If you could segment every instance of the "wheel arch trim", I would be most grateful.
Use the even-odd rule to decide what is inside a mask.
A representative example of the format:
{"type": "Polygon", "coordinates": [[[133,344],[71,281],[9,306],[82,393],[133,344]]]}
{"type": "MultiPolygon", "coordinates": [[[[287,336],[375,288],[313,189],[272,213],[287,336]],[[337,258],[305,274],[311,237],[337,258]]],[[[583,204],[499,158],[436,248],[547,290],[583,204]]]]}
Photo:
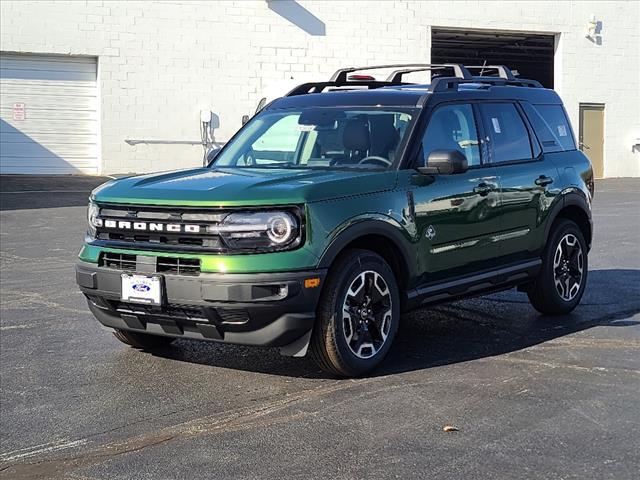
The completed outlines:
{"type": "Polygon", "coordinates": [[[411,278],[415,278],[417,269],[417,260],[416,249],[407,238],[403,234],[400,226],[392,223],[391,219],[363,219],[347,226],[339,231],[320,257],[319,268],[329,268],[333,263],[335,259],[346,246],[360,238],[372,235],[380,236],[385,238],[393,244],[398,250],[399,255],[404,264],[410,280],[411,278]]]}
{"type": "Polygon", "coordinates": [[[591,247],[593,232],[593,226],[590,205],[584,193],[578,189],[573,188],[570,190],[562,193],[562,201],[556,202],[549,214],[545,229],[545,246],[551,232],[551,228],[562,212],[569,207],[578,207],[585,215],[589,224],[589,238],[585,238],[589,250],[591,247]]]}

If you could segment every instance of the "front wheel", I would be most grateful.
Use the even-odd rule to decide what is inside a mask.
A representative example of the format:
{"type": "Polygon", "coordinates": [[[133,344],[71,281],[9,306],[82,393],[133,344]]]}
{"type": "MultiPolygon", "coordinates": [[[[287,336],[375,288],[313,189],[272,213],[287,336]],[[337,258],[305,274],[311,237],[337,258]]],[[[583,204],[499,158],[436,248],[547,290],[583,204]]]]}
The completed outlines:
{"type": "Polygon", "coordinates": [[[150,350],[162,348],[167,346],[173,342],[174,338],[135,332],[120,330],[113,331],[115,337],[120,341],[132,347],[144,350],[150,350]]]}
{"type": "Polygon", "coordinates": [[[582,232],[576,224],[569,220],[561,220],[553,229],[542,258],[542,266],[532,290],[528,292],[529,299],[534,308],[543,314],[556,315],[569,313],[577,306],[583,295],[587,280],[588,268],[587,247],[582,232]]]}
{"type": "Polygon", "coordinates": [[[323,370],[338,376],[356,376],[364,374],[379,364],[388,352],[397,331],[400,315],[400,298],[396,279],[390,267],[380,256],[370,251],[353,249],[344,253],[337,259],[330,272],[323,290],[317,312],[316,324],[312,336],[310,347],[312,357],[323,370]]]}

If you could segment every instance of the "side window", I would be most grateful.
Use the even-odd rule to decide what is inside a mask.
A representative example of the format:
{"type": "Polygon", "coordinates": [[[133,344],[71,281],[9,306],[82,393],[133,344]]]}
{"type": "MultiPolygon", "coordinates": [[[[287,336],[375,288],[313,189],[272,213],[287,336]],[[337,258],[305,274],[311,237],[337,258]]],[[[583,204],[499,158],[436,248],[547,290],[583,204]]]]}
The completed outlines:
{"type": "Polygon", "coordinates": [[[527,159],[532,159],[532,154],[531,145],[528,131],[515,106],[510,103],[496,103],[494,104],[480,104],[480,109],[485,129],[490,140],[492,155],[492,162],[496,163],[527,159]]]}
{"type": "Polygon", "coordinates": [[[564,150],[575,150],[576,148],[575,143],[569,123],[564,110],[561,105],[534,105],[534,107],[540,114],[559,141],[564,150]]]}
{"type": "Polygon", "coordinates": [[[422,141],[422,147],[425,160],[433,150],[458,150],[466,156],[469,166],[480,165],[480,154],[477,131],[471,104],[456,104],[439,107],[431,116],[422,141]]]}
{"type": "Polygon", "coordinates": [[[530,123],[535,133],[542,145],[542,150],[546,153],[560,152],[564,150],[560,141],[537,110],[532,105],[527,102],[522,102],[521,104],[530,123]]]}

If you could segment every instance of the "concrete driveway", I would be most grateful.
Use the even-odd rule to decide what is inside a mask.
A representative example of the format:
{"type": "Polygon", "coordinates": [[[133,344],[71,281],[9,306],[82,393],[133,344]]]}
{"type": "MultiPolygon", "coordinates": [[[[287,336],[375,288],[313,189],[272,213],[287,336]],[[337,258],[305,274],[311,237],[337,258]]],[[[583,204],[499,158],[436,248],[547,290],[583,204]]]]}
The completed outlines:
{"type": "Polygon", "coordinates": [[[74,283],[73,264],[85,230],[86,201],[89,190],[104,179],[2,177],[1,204],[1,319],[0,334],[1,413],[0,478],[136,479],[293,478],[620,479],[638,478],[640,435],[640,180],[611,180],[598,182],[594,209],[595,239],[591,254],[589,284],[581,306],[571,315],[555,319],[541,317],[528,305],[526,295],[511,291],[406,314],[399,336],[383,368],[367,379],[337,380],[323,375],[309,359],[283,358],[274,350],[182,341],[155,356],[124,347],[93,319],[74,283]],[[457,432],[443,432],[444,425],[455,425],[457,432]]]}

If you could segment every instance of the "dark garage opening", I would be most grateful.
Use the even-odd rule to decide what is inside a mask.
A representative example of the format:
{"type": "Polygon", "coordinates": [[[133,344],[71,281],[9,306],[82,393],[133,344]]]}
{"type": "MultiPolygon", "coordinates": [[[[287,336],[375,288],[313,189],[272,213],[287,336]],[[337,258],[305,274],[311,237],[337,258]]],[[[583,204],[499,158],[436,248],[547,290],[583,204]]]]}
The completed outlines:
{"type": "Polygon", "coordinates": [[[554,35],[526,33],[518,33],[502,31],[447,29],[444,28],[432,28],[432,40],[431,63],[461,63],[469,65],[504,65],[518,72],[518,76],[539,81],[542,85],[548,88],[553,88],[554,66],[554,35]]]}

